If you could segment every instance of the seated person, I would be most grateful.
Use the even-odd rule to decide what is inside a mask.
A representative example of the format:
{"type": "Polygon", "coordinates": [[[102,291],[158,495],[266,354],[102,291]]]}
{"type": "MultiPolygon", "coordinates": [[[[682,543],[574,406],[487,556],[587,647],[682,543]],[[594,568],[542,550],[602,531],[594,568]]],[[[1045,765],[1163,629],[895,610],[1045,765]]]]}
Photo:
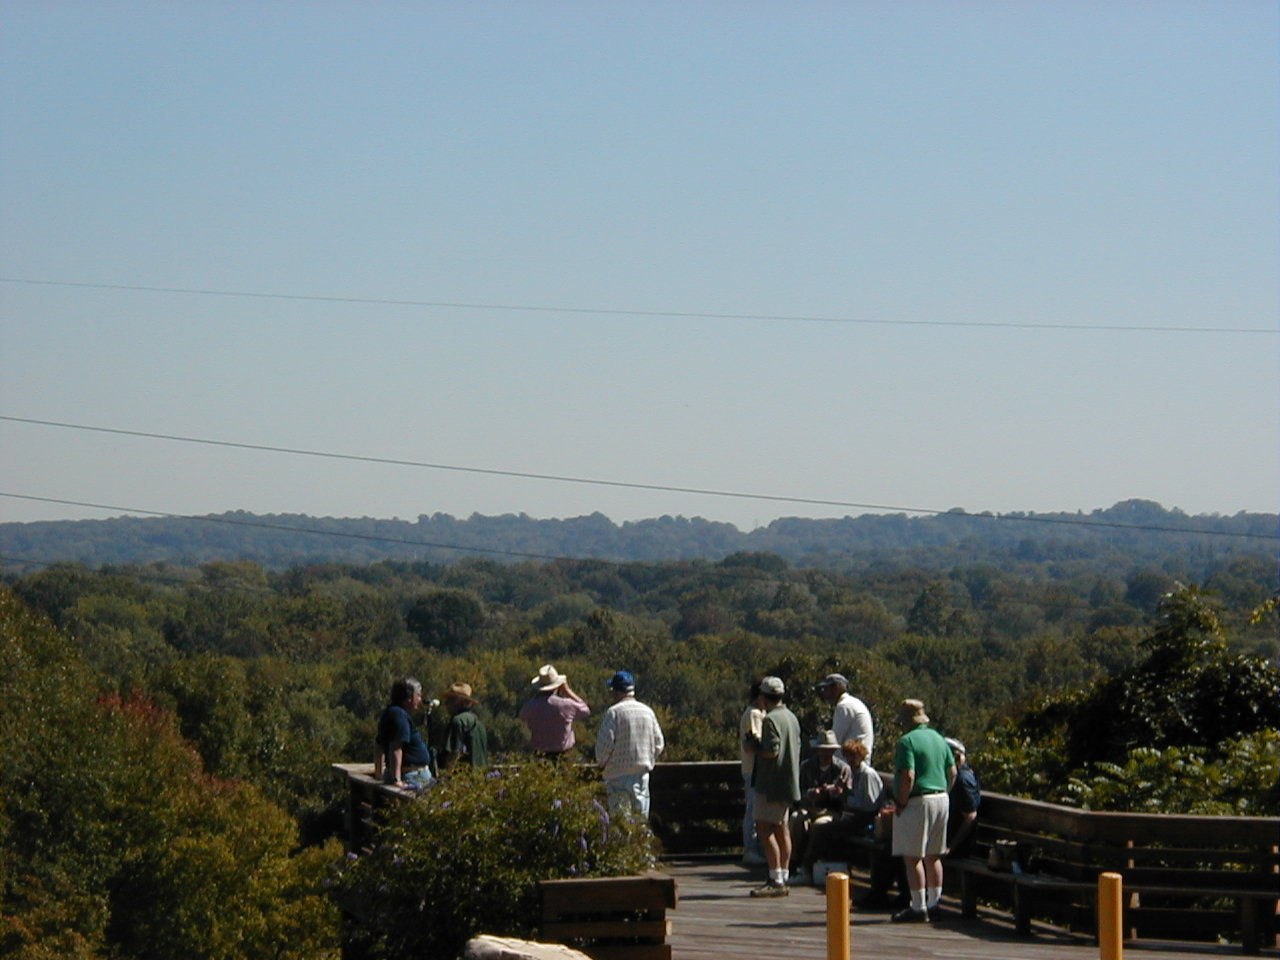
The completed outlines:
{"type": "Polygon", "coordinates": [[[845,794],[852,784],[852,772],[839,753],[839,747],[832,731],[825,731],[823,735],[810,741],[810,746],[814,748],[814,754],[800,765],[799,776],[802,798],[800,802],[802,809],[814,819],[821,817],[824,812],[834,814],[840,810],[845,794]]]}
{"type": "Polygon", "coordinates": [[[792,842],[793,862],[797,862],[806,845],[808,833],[814,824],[830,819],[838,813],[844,795],[851,783],[851,771],[838,754],[838,745],[831,730],[810,741],[814,754],[800,764],[799,773],[801,798],[791,812],[788,822],[792,842]]]}
{"type": "Polygon", "coordinates": [[[420,789],[430,784],[434,779],[430,769],[431,755],[426,743],[417,729],[411,714],[422,704],[421,683],[410,677],[403,677],[392,683],[391,702],[384,710],[379,719],[376,737],[375,776],[381,777],[385,783],[402,788],[420,789]]]}
{"type": "Polygon", "coordinates": [[[861,741],[850,739],[840,746],[844,765],[849,772],[849,779],[839,798],[839,804],[833,817],[817,819],[809,832],[796,878],[797,883],[811,883],[813,865],[819,860],[839,860],[845,858],[844,842],[852,838],[869,836],[873,829],[877,814],[887,796],[882,777],[866,762],[867,748],[861,741]]]}

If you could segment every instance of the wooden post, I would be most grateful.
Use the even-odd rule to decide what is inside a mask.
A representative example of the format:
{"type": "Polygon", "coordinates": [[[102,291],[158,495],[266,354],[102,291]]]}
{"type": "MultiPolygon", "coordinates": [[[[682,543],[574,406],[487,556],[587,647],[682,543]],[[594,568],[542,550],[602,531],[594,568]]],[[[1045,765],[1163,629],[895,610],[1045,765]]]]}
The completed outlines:
{"type": "Polygon", "coordinates": [[[827,918],[827,960],[850,960],[850,906],[849,875],[841,872],[827,873],[826,882],[827,918]]]}
{"type": "Polygon", "coordinates": [[[1098,876],[1098,940],[1100,947],[1100,960],[1123,960],[1123,879],[1121,873],[1105,872],[1098,876]]]}

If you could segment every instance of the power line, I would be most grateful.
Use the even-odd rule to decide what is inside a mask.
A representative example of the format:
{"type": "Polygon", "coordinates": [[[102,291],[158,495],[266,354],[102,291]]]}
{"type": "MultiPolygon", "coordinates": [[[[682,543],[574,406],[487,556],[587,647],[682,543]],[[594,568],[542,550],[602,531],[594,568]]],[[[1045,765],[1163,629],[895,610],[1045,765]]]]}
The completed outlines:
{"type": "MultiPolygon", "coordinates": [[[[592,559],[585,557],[576,557],[475,547],[309,528],[281,524],[184,514],[0,491],[1,497],[171,518],[214,522],[358,539],[446,549],[491,553],[535,559],[592,559]]],[[[884,506],[875,508],[899,513],[914,512],[941,517],[945,516],[988,521],[1019,522],[1150,532],[1175,533],[1196,536],[1212,536],[1243,539],[1280,540],[1280,535],[1241,531],[1220,531],[1146,524],[1126,524],[1115,522],[1062,517],[974,514],[949,510],[936,510],[884,506]]],[[[667,491],[708,493],[712,495],[734,496],[808,503],[841,505],[840,501],[806,500],[761,495],[726,493],[718,494],[708,491],[685,491],[681,488],[649,486],[645,488],[667,491]]],[[[582,483],[604,483],[612,485],[636,486],[612,481],[576,480],[582,483]]],[[[345,457],[337,454],[315,454],[320,456],[345,457]]],[[[400,464],[404,461],[386,461],[400,464]]],[[[513,476],[539,476],[515,474],[513,476]]]]}
{"type": "Polygon", "coordinates": [[[341,453],[166,434],[0,415],[0,421],[4,421],[144,438],[303,456],[514,478],[709,496],[824,506],[832,506],[879,511],[936,514],[948,512],[929,508],[917,508],[781,495],[760,494],[614,480],[497,469],[341,453]]]}
{"type": "Polygon", "coordinates": [[[484,475],[660,492],[816,506],[826,506],[892,513],[908,513],[937,516],[954,515],[986,520],[1015,521],[1142,531],[1277,540],[1280,536],[1250,532],[1219,531],[1153,524],[1131,524],[1071,517],[1023,516],[958,512],[954,509],[942,509],[866,503],[842,500],[723,490],[498,469],[341,453],[123,429],[13,416],[0,414],[1,421],[134,437],[301,456],[484,475]]]}
{"type": "Polygon", "coordinates": [[[1212,327],[1169,325],[1039,323],[1020,321],[918,320],[825,316],[736,313],[558,306],[548,305],[468,302],[314,295],[105,283],[43,280],[0,276],[0,283],[55,287],[291,301],[537,313],[640,317],[656,319],[669,318],[867,325],[1094,331],[1257,334],[1280,335],[1280,328],[1212,327]]]}

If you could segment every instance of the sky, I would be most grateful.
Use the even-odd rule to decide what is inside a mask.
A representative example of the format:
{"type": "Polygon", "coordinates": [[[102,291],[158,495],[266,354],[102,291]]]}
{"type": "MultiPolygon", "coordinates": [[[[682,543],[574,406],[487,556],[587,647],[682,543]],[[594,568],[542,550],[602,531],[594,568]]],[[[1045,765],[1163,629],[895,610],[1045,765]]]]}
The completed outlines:
{"type": "Polygon", "coordinates": [[[1280,83],[1280,13],[1273,2],[698,2],[132,3],[7,0],[0,46],[0,521],[99,518],[141,511],[413,518],[428,513],[709,517],[750,529],[780,516],[841,516],[878,510],[1087,511],[1136,497],[1193,513],[1275,512],[1280,484],[1280,83]]]}

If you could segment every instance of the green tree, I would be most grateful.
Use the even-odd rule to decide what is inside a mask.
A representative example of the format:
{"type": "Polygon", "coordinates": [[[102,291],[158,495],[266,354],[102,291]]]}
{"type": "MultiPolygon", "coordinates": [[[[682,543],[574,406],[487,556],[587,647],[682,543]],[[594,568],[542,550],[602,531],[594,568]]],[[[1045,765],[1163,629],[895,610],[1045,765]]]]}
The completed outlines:
{"type": "MultiPolygon", "coordinates": [[[[1112,801],[1131,794],[1113,785],[1161,769],[1145,751],[1178,751],[1177,759],[1211,765],[1221,762],[1239,740],[1280,730],[1280,666],[1263,658],[1231,654],[1216,609],[1198,587],[1180,587],[1161,599],[1157,624],[1141,642],[1142,660],[1134,666],[1086,688],[1047,698],[1028,713],[994,732],[984,758],[984,781],[993,788],[1026,793],[1046,799],[1112,801]],[[1112,786],[1087,791],[1079,785],[1093,783],[1099,776],[1113,781],[1112,786]],[[1075,782],[1074,793],[1061,794],[1061,785],[1075,782]]],[[[1182,779],[1174,791],[1212,791],[1214,782],[1182,779]]],[[[1222,802],[1261,805],[1260,796],[1242,797],[1236,792],[1222,802]]],[[[1147,793],[1159,803],[1171,796],[1154,787],[1147,793]]],[[[1205,801],[1220,799],[1207,792],[1205,801]]]]}
{"type": "Polygon", "coordinates": [[[415,601],[406,615],[406,626],[425,646],[444,651],[453,652],[461,651],[480,636],[486,623],[486,611],[479,597],[472,590],[444,589],[435,591],[415,601]]]}

